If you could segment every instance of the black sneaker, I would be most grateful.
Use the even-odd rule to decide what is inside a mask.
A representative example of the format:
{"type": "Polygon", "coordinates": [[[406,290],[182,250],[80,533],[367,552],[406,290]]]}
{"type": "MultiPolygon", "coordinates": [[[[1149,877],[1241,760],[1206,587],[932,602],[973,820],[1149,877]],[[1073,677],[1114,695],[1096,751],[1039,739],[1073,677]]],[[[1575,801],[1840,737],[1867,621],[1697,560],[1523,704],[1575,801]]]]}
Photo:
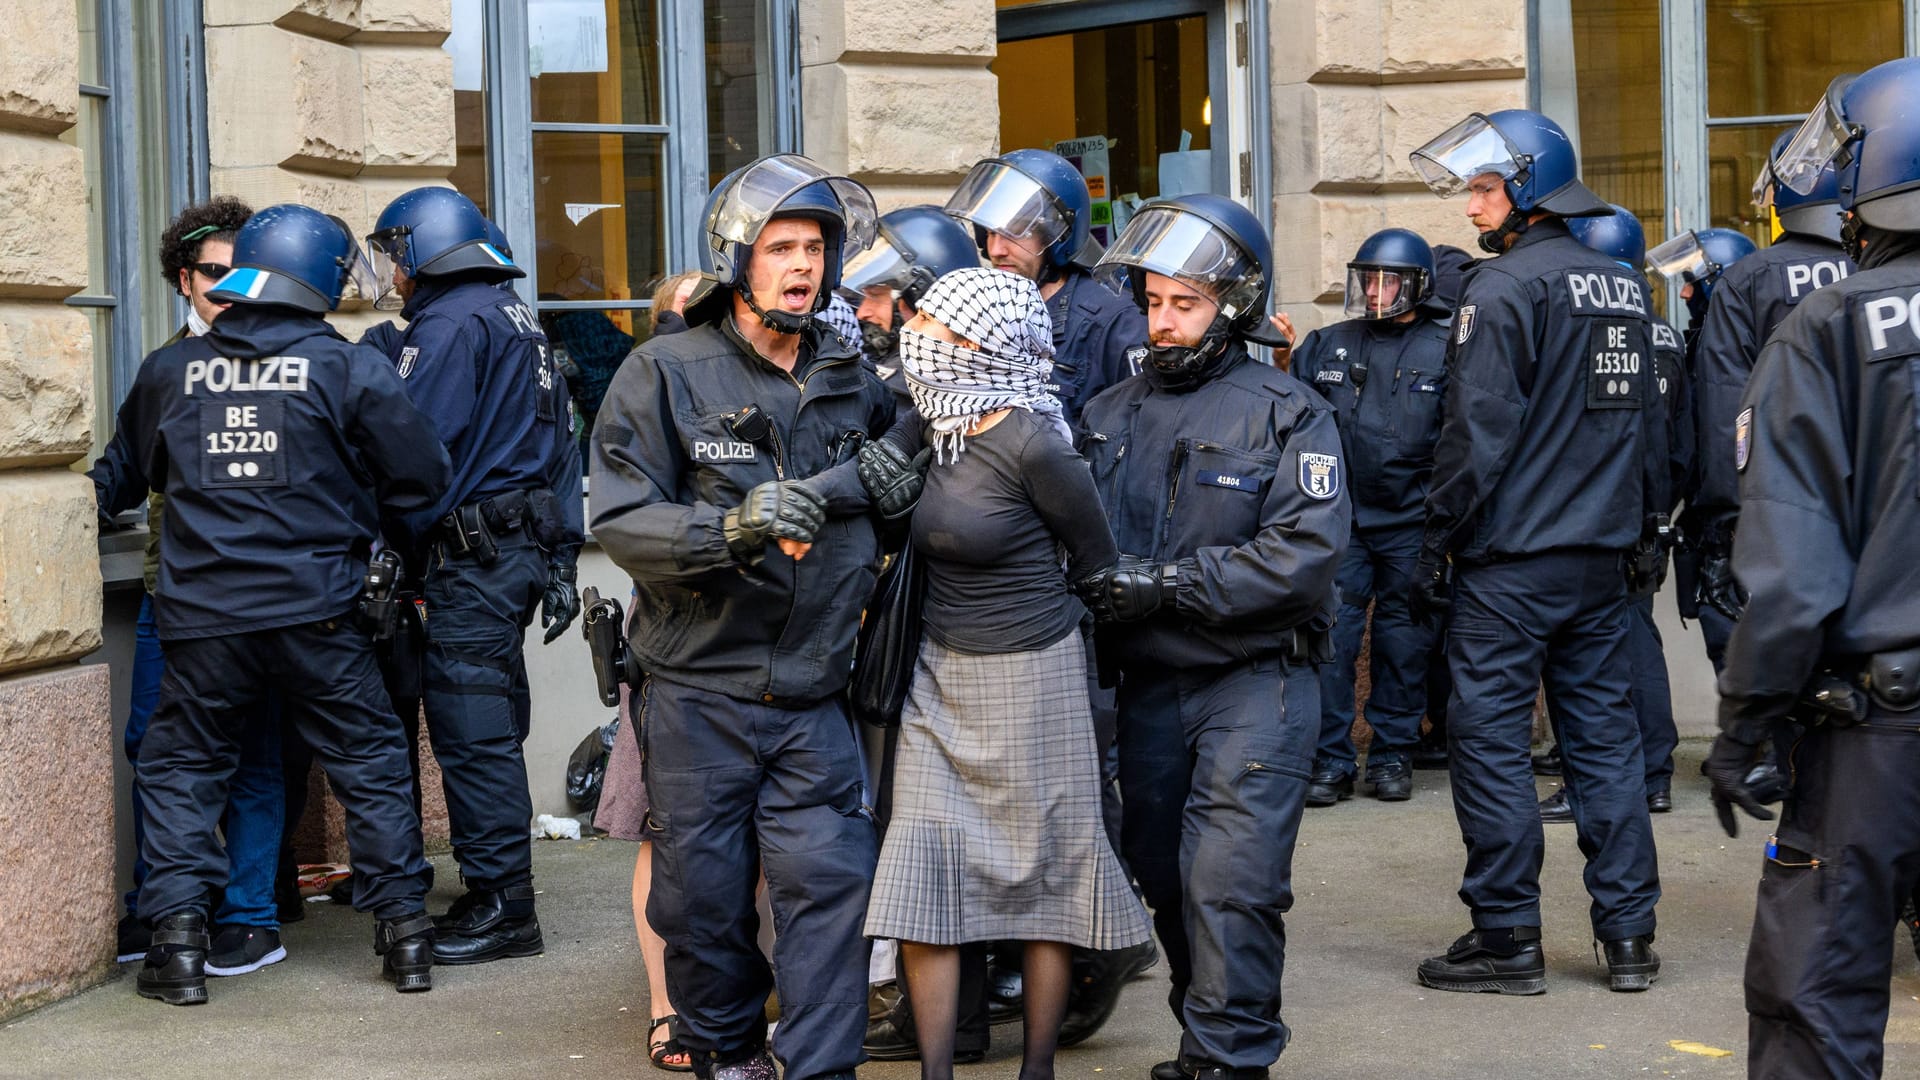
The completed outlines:
{"type": "Polygon", "coordinates": [[[1556,744],[1545,753],[1532,756],[1531,761],[1532,770],[1536,775],[1557,776],[1562,775],[1563,768],[1562,757],[1560,747],[1556,744]]]}
{"type": "Polygon", "coordinates": [[[1344,771],[1325,761],[1315,764],[1305,799],[1305,805],[1309,807],[1326,807],[1351,798],[1354,792],[1354,778],[1352,773],[1344,771]]]}
{"type": "Polygon", "coordinates": [[[218,926],[214,933],[205,965],[206,974],[214,976],[233,976],[249,973],[284,960],[288,954],[282,945],[278,929],[234,924],[218,926]]]}
{"type": "Polygon", "coordinates": [[[1609,975],[1609,989],[1618,992],[1634,992],[1649,989],[1660,969],[1660,958],[1652,949],[1653,935],[1649,934],[1605,942],[1603,947],[1609,975]]]}
{"type": "Polygon", "coordinates": [[[1410,765],[1405,761],[1396,757],[1377,764],[1370,761],[1365,775],[1366,781],[1372,788],[1373,798],[1382,801],[1407,801],[1413,793],[1413,783],[1410,765]]]}
{"type": "Polygon", "coordinates": [[[117,926],[116,963],[126,963],[144,959],[151,947],[152,932],[145,922],[134,915],[129,914],[120,919],[117,926]]]}
{"type": "Polygon", "coordinates": [[[1427,959],[1418,966],[1418,980],[1422,985],[1439,990],[1458,992],[1486,992],[1521,996],[1543,994],[1546,989],[1544,957],[1537,927],[1518,927],[1507,933],[1508,943],[1491,947],[1487,937],[1501,932],[1474,930],[1458,939],[1445,955],[1427,959]]]}
{"type": "Polygon", "coordinates": [[[1575,819],[1565,788],[1560,788],[1545,799],[1539,801],[1538,809],[1542,822],[1546,824],[1572,824],[1575,819]]]}

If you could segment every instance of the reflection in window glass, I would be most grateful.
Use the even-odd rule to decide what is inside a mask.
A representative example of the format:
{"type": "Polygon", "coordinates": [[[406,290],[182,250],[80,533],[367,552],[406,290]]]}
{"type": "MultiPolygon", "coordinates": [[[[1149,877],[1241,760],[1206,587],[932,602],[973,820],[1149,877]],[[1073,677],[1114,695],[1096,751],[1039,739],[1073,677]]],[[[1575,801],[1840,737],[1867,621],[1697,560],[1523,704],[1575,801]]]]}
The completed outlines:
{"type": "Polygon", "coordinates": [[[1205,17],[1193,16],[1003,43],[993,67],[1000,80],[1002,102],[1022,102],[1021,107],[1001,110],[1001,145],[1004,150],[1032,147],[1060,150],[1082,169],[1094,198],[1094,235],[1104,243],[1109,229],[1123,227],[1131,205],[1157,196],[1212,190],[1211,123],[1205,17]]]}
{"type": "Polygon", "coordinates": [[[487,146],[486,66],[484,50],[485,18],[482,0],[454,0],[452,11],[452,31],[442,47],[453,57],[456,164],[449,177],[451,185],[474,201],[482,212],[490,215],[487,146]]]}
{"type": "Polygon", "coordinates": [[[1835,75],[1864,70],[1903,54],[1902,0],[1792,0],[1705,0],[1709,115],[1718,119],[1808,112],[1835,75]]]}
{"type": "Polygon", "coordinates": [[[529,0],[527,10],[533,122],[542,123],[661,124],[661,37],[655,0],[529,0]]]}
{"type": "MultiPolygon", "coordinates": [[[[537,274],[541,300],[628,300],[644,297],[649,282],[663,273],[665,223],[662,136],[650,135],[535,132],[532,138],[537,274]]],[[[515,251],[524,265],[529,255],[515,251]]]]}
{"type": "Polygon", "coordinates": [[[1709,130],[1709,175],[1711,202],[1711,226],[1742,230],[1761,247],[1773,240],[1771,215],[1763,216],[1752,207],[1752,185],[1780,133],[1789,129],[1784,125],[1744,125],[1737,127],[1716,127],[1709,130]]]}
{"type": "Polygon", "coordinates": [[[707,114],[710,184],[716,184],[730,172],[751,162],[772,144],[764,130],[769,118],[764,107],[764,88],[770,76],[762,25],[763,0],[707,0],[704,13],[705,27],[707,114]]]}

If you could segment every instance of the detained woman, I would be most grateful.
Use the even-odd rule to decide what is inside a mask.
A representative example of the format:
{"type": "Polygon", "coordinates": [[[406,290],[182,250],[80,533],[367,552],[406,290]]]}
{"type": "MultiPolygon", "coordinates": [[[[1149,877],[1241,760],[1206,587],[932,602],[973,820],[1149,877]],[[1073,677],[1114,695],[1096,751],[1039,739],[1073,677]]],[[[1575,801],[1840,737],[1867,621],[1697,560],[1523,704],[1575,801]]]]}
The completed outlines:
{"type": "Polygon", "coordinates": [[[900,938],[925,1080],[951,1077],[961,944],[989,940],[1024,941],[1025,1038],[1020,1080],[1049,1080],[1071,980],[1070,948],[1120,949],[1148,939],[1148,919],[1109,844],[1101,819],[1100,766],[1088,703],[1082,606],[1068,586],[1115,562],[1117,550],[1086,464],[1073,448],[1058,401],[1047,391],[1053,350],[1050,318],[1033,282],[1005,271],[972,267],[945,275],[928,290],[900,337],[901,363],[936,456],[911,522],[911,541],[927,568],[923,639],[901,723],[890,822],[881,854],[865,931],[874,938],[900,938]]]}

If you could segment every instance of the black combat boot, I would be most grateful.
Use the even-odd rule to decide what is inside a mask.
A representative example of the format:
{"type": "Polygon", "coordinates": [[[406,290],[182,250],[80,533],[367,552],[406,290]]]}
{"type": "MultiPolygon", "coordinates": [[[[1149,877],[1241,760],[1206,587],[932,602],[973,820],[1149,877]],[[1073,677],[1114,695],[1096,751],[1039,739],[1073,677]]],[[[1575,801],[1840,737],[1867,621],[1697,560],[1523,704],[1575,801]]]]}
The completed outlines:
{"type": "Polygon", "coordinates": [[[1410,799],[1413,792],[1413,780],[1409,760],[1395,755],[1389,755],[1376,762],[1370,757],[1365,775],[1366,782],[1372,787],[1373,798],[1382,801],[1404,801],[1410,799]]]}
{"type": "Polygon", "coordinates": [[[1536,775],[1555,776],[1563,775],[1563,761],[1560,746],[1556,744],[1544,753],[1532,756],[1531,761],[1532,770],[1536,775]]]}
{"type": "Polygon", "coordinates": [[[1138,945],[1118,950],[1076,950],[1073,962],[1073,981],[1057,1044],[1061,1048],[1075,1046],[1091,1037],[1111,1016],[1125,983],[1138,974],[1152,967],[1158,960],[1157,949],[1150,938],[1138,945]]]}
{"type": "Polygon", "coordinates": [[[1619,992],[1643,991],[1650,988],[1660,969],[1660,958],[1652,949],[1653,935],[1648,934],[1604,942],[1603,946],[1609,975],[1609,989],[1619,992]]]}
{"type": "Polygon", "coordinates": [[[205,1004],[208,999],[204,967],[209,945],[206,916],[196,910],[169,914],[155,924],[145,962],[137,977],[137,991],[141,996],[156,999],[172,1005],[205,1004]]]}
{"type": "Polygon", "coordinates": [[[1418,966],[1418,977],[1420,984],[1436,989],[1460,992],[1493,992],[1508,995],[1534,995],[1546,991],[1545,967],[1539,927],[1515,927],[1472,931],[1458,939],[1445,955],[1427,959],[1418,966]]]}
{"type": "Polygon", "coordinates": [[[403,993],[427,991],[432,988],[431,971],[434,961],[434,929],[432,921],[423,910],[399,918],[378,920],[375,929],[374,946],[376,954],[383,957],[382,977],[394,983],[397,991],[403,993]]]}
{"type": "Polygon", "coordinates": [[[491,890],[473,890],[462,900],[471,899],[463,908],[457,903],[450,912],[444,929],[436,927],[432,945],[433,961],[438,964],[451,966],[482,963],[504,958],[534,956],[544,952],[543,938],[534,909],[534,888],[529,882],[491,890]]]}
{"type": "Polygon", "coordinates": [[[1327,807],[1352,797],[1354,792],[1354,778],[1352,773],[1343,770],[1327,761],[1316,762],[1312,771],[1304,805],[1311,807],[1327,807]]]}
{"type": "Polygon", "coordinates": [[[1566,790],[1563,786],[1546,798],[1538,802],[1538,809],[1542,822],[1546,824],[1569,824],[1574,822],[1574,816],[1566,790]]]}

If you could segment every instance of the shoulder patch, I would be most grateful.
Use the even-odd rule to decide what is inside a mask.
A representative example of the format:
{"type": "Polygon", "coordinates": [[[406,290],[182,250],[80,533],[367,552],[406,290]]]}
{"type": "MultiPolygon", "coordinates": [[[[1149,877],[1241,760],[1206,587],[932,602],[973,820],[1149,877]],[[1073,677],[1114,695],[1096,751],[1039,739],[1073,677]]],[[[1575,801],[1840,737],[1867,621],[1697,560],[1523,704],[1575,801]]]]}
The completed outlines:
{"type": "Polygon", "coordinates": [[[1143,345],[1128,348],[1124,355],[1129,368],[1129,375],[1138,375],[1143,370],[1148,354],[1148,347],[1143,345]]]}
{"type": "Polygon", "coordinates": [[[1735,462],[1737,471],[1744,472],[1749,462],[1752,443],[1753,407],[1747,407],[1738,414],[1735,425],[1735,462]]]}
{"type": "Polygon", "coordinates": [[[1477,305],[1473,304],[1467,304],[1460,307],[1455,316],[1454,345],[1464,345],[1472,335],[1476,323],[1477,305]]]}
{"type": "Polygon", "coordinates": [[[397,363],[397,374],[404,379],[408,377],[415,366],[420,350],[415,346],[402,347],[397,363]]]}
{"type": "Polygon", "coordinates": [[[1338,494],[1340,481],[1338,457],[1334,455],[1299,451],[1298,456],[1298,483],[1303,494],[1312,499],[1322,501],[1333,499],[1338,494]]]}

